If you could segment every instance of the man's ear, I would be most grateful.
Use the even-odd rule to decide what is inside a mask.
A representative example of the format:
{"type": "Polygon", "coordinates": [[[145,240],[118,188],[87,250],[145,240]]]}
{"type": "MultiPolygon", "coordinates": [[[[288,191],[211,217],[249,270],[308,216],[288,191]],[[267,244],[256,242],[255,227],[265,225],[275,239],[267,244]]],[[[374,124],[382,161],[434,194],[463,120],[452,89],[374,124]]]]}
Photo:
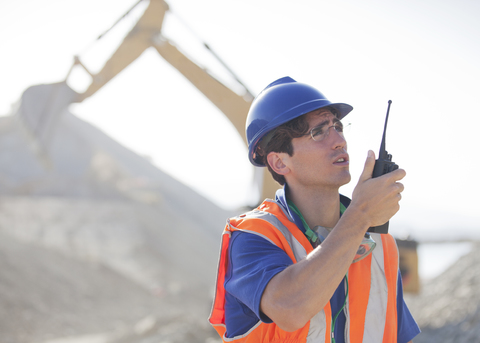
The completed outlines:
{"type": "Polygon", "coordinates": [[[284,163],[284,159],[289,155],[285,153],[270,152],[267,156],[267,161],[274,172],[275,171],[277,174],[281,175],[285,175],[289,173],[290,172],[290,168],[284,163]]]}

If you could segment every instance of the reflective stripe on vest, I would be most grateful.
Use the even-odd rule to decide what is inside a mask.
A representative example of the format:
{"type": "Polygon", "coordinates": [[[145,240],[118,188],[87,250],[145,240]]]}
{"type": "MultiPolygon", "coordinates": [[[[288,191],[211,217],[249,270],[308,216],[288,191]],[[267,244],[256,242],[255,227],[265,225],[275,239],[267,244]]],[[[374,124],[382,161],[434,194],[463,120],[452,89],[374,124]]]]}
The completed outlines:
{"type": "Polygon", "coordinates": [[[362,260],[351,265],[348,272],[349,283],[354,286],[350,287],[346,308],[346,317],[345,340],[350,343],[371,342],[397,342],[397,296],[398,262],[398,250],[393,237],[388,234],[375,234],[371,236],[377,244],[372,253],[362,260]]]}
{"type": "MultiPolygon", "coordinates": [[[[231,233],[236,230],[258,235],[285,251],[294,263],[306,257],[313,249],[308,240],[284,211],[282,207],[271,200],[266,200],[256,209],[246,214],[228,220],[222,239],[214,302],[209,321],[225,342],[300,342],[304,343],[323,342],[330,342],[331,321],[332,315],[329,303],[302,328],[294,332],[283,331],[274,324],[258,323],[243,335],[226,339],[225,312],[225,293],[224,284],[228,261],[227,254],[231,233]]],[[[351,265],[348,271],[348,277],[350,288],[345,311],[346,315],[345,341],[353,343],[368,342],[396,342],[397,328],[396,293],[398,265],[398,251],[393,237],[387,234],[373,234],[377,246],[371,254],[362,260],[351,265]]]]}

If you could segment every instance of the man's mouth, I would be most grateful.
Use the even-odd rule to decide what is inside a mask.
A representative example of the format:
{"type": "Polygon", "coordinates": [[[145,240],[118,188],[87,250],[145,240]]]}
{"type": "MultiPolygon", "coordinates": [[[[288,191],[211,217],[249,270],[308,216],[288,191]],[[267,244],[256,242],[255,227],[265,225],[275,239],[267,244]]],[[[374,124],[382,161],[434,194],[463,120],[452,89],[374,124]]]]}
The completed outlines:
{"type": "Polygon", "coordinates": [[[348,156],[340,156],[342,157],[338,157],[336,161],[335,160],[334,164],[340,164],[344,165],[349,163],[348,156]]]}

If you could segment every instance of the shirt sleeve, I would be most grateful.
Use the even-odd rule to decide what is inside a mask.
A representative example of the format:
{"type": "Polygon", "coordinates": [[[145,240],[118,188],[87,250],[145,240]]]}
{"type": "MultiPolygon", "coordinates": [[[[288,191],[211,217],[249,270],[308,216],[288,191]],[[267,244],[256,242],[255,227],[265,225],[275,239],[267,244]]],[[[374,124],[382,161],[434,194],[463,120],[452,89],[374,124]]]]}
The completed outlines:
{"type": "Polygon", "coordinates": [[[266,286],[273,276],[282,271],[293,263],[289,256],[281,249],[272,243],[260,236],[250,233],[236,231],[232,233],[229,247],[228,266],[224,287],[227,292],[254,312],[257,317],[264,322],[271,323],[272,321],[260,311],[260,301],[266,286]]]}
{"type": "Polygon", "coordinates": [[[397,336],[397,343],[406,343],[410,341],[421,332],[416,322],[410,312],[404,300],[403,295],[403,285],[400,270],[398,271],[397,300],[397,329],[398,327],[397,336]]]}

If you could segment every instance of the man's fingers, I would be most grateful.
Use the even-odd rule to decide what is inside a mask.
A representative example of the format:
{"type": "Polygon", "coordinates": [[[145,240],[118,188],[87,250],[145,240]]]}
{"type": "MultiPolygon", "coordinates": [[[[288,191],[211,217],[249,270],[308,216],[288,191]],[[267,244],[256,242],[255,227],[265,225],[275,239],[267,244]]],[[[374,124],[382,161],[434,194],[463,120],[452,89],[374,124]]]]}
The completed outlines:
{"type": "Polygon", "coordinates": [[[403,179],[406,175],[406,171],[402,169],[397,169],[393,171],[383,175],[380,177],[384,177],[389,179],[395,182],[403,179]]]}
{"type": "Polygon", "coordinates": [[[373,171],[375,163],[375,155],[373,151],[369,149],[368,153],[367,158],[365,162],[364,169],[359,179],[359,183],[367,180],[371,178],[372,176],[373,171]]]}
{"type": "Polygon", "coordinates": [[[404,188],[404,185],[402,184],[403,183],[397,182],[395,183],[398,189],[398,191],[399,193],[403,192],[404,188]]]}

